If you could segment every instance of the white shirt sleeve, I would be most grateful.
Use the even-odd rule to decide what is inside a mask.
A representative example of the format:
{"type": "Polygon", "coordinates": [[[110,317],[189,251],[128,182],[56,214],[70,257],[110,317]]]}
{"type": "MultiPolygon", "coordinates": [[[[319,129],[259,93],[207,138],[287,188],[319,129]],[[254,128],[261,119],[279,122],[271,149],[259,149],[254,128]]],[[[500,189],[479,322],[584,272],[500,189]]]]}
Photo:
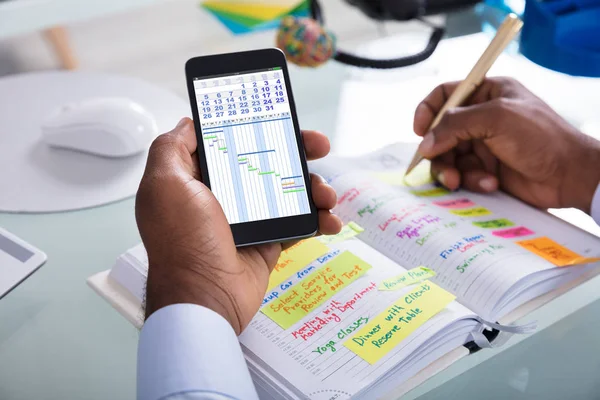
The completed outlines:
{"type": "Polygon", "coordinates": [[[141,331],[138,349],[137,396],[138,400],[181,400],[185,399],[204,400],[258,399],[236,335],[229,323],[217,313],[201,306],[189,304],[176,304],[161,309],[153,313],[145,323],[141,331]]]}
{"type": "Polygon", "coordinates": [[[591,215],[592,217],[599,226],[600,224],[600,184],[599,184],[594,194],[591,207],[591,215]]]}

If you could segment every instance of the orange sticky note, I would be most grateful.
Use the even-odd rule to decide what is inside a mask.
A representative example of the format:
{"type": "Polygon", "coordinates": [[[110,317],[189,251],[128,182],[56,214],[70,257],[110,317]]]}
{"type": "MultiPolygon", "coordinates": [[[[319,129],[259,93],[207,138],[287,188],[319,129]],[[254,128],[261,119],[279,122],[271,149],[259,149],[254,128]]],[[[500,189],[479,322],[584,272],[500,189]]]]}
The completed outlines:
{"type": "Polygon", "coordinates": [[[541,237],[533,239],[515,242],[524,248],[547,260],[555,265],[560,267],[591,263],[593,262],[600,261],[600,258],[595,258],[585,257],[574,252],[552,240],[547,237],[541,237]]]}

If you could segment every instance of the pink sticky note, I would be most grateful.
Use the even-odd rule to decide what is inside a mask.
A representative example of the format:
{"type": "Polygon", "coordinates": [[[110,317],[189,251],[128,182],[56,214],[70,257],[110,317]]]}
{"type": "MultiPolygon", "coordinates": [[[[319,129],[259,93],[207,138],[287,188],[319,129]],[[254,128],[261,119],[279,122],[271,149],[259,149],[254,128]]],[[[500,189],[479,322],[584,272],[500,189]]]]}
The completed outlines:
{"type": "Polygon", "coordinates": [[[475,203],[474,203],[470,200],[466,198],[462,198],[458,199],[443,201],[437,201],[432,203],[443,208],[457,209],[471,207],[475,206],[475,203]]]}
{"type": "Polygon", "coordinates": [[[521,227],[508,228],[508,229],[501,230],[497,230],[492,232],[493,235],[496,236],[509,239],[533,234],[535,233],[527,228],[521,226],[521,227]]]}

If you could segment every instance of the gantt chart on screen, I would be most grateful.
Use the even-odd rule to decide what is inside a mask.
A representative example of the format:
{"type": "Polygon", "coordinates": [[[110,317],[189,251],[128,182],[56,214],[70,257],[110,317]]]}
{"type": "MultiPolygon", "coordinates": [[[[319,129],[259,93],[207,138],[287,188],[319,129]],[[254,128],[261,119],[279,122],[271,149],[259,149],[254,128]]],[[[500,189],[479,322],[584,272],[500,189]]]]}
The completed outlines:
{"type": "Polygon", "coordinates": [[[283,73],[279,67],[266,70],[247,72],[233,75],[194,79],[194,84],[211,189],[221,205],[230,224],[290,216],[311,213],[307,194],[283,73]]]}

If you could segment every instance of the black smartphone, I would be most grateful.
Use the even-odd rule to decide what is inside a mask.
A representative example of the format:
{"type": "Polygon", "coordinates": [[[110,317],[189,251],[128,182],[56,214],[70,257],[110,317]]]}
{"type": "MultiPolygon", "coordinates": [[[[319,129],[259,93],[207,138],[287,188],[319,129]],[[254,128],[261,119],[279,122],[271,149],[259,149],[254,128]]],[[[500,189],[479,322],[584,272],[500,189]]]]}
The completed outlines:
{"type": "Polygon", "coordinates": [[[198,154],[203,183],[209,187],[220,203],[230,225],[236,245],[241,246],[313,236],[318,230],[317,210],[312,200],[311,187],[304,148],[295,108],[285,56],[279,49],[262,49],[253,51],[214,55],[192,58],[186,64],[186,78],[198,144],[198,154]]]}

